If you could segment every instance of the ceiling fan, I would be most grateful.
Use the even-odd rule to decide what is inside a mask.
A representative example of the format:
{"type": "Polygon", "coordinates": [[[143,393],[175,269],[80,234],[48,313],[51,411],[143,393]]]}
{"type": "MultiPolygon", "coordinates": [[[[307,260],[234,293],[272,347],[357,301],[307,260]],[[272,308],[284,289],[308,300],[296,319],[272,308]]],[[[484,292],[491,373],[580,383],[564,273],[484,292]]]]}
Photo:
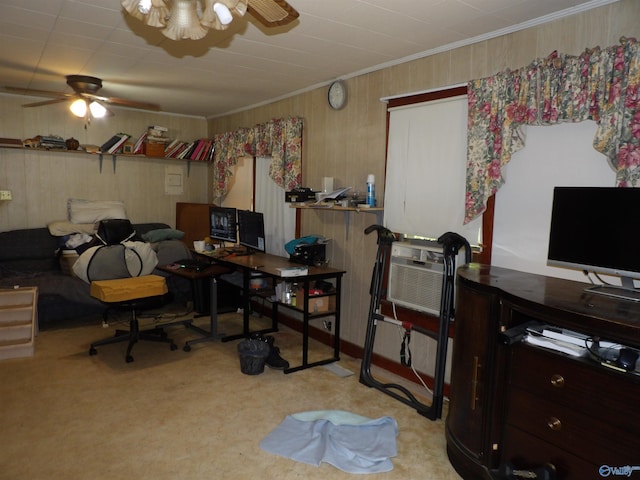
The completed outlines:
{"type": "Polygon", "coordinates": [[[299,17],[299,13],[285,0],[121,0],[121,4],[125,11],[135,18],[143,22],[147,25],[161,29],[162,33],[171,40],[179,40],[186,39],[197,40],[203,38],[207,33],[208,28],[219,30],[225,30],[233,20],[234,15],[242,17],[248,12],[266,27],[273,27],[286,25],[299,17]]]}
{"type": "Polygon", "coordinates": [[[8,90],[38,96],[43,96],[54,97],[50,100],[46,100],[22,105],[25,107],[35,107],[63,102],[75,99],[72,104],[72,111],[76,116],[84,117],[89,110],[94,117],[98,117],[108,115],[113,115],[105,105],[123,106],[140,109],[156,111],[160,110],[159,106],[155,104],[130,100],[114,97],[107,97],[96,94],[102,87],[102,80],[96,77],[83,75],[68,75],[65,82],[73,89],[73,93],[66,93],[43,90],[14,87],[4,87],[8,90]],[[73,109],[74,104],[80,110],[81,114],[77,113],[73,109]]]}

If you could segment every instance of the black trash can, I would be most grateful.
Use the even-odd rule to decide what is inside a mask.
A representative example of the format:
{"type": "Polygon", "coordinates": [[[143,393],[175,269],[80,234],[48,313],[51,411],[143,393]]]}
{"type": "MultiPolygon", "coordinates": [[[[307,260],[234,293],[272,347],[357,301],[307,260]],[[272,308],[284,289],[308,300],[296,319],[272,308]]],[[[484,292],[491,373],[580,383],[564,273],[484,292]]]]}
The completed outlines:
{"type": "Polygon", "coordinates": [[[240,363],[242,373],[249,375],[256,375],[264,372],[265,362],[270,352],[270,347],[266,342],[254,339],[246,339],[240,342],[239,342],[237,347],[240,363]]]}

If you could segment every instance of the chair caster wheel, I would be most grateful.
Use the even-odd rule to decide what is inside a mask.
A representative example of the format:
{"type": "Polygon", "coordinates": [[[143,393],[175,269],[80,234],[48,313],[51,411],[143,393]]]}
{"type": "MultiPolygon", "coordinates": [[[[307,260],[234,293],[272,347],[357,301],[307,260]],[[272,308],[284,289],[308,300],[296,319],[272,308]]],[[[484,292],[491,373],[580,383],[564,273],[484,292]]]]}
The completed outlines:
{"type": "Polygon", "coordinates": [[[92,346],[89,350],[89,355],[91,355],[92,356],[97,354],[97,350],[93,347],[92,346]]]}
{"type": "Polygon", "coordinates": [[[170,346],[170,350],[173,351],[177,349],[178,348],[176,344],[175,343],[171,343],[170,346]]]}
{"type": "Polygon", "coordinates": [[[183,351],[186,352],[190,352],[191,350],[191,346],[187,344],[185,344],[183,348],[183,351]]]}
{"type": "Polygon", "coordinates": [[[131,355],[127,355],[125,359],[126,363],[130,363],[134,361],[134,359],[131,355]]]}

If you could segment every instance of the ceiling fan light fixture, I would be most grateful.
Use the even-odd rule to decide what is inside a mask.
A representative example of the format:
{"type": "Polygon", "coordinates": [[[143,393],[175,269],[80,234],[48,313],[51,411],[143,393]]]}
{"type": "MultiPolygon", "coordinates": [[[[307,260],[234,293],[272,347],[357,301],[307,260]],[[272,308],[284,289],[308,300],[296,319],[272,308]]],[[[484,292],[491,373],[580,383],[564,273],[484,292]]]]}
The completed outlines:
{"type": "Polygon", "coordinates": [[[232,22],[233,18],[232,14],[227,6],[220,2],[216,2],[213,6],[213,9],[219,20],[221,24],[226,25],[230,24],[232,22]]]}
{"type": "Polygon", "coordinates": [[[229,24],[233,21],[233,14],[242,17],[246,13],[248,0],[205,0],[205,7],[200,22],[202,26],[219,30],[223,30],[227,29],[229,24]]]}
{"type": "Polygon", "coordinates": [[[91,115],[95,118],[102,118],[106,116],[107,114],[107,110],[103,105],[96,101],[94,101],[89,104],[89,109],[91,113],[91,115]]]}
{"type": "Polygon", "coordinates": [[[87,104],[85,100],[81,98],[79,98],[72,102],[69,108],[72,114],[80,118],[84,118],[86,116],[87,108],[87,104]]]}
{"type": "Polygon", "coordinates": [[[203,38],[208,31],[200,25],[200,21],[197,12],[197,2],[192,0],[174,0],[172,6],[166,27],[162,31],[163,35],[173,40],[188,39],[197,40],[203,38]]]}

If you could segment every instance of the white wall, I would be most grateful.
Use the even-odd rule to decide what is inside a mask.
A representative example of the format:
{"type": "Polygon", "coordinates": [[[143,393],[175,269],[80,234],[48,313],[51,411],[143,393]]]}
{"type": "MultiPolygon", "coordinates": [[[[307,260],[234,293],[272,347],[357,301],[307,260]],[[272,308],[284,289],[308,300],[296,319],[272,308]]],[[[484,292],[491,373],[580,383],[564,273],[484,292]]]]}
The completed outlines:
{"type": "Polygon", "coordinates": [[[505,183],[496,194],[492,259],[493,265],[534,273],[586,282],[586,276],[575,270],[546,266],[546,260],[554,186],[615,186],[615,173],[607,161],[606,157],[595,150],[592,146],[596,125],[592,120],[579,123],[548,126],[527,126],[526,131],[526,147],[513,155],[505,170],[505,183]]]}

